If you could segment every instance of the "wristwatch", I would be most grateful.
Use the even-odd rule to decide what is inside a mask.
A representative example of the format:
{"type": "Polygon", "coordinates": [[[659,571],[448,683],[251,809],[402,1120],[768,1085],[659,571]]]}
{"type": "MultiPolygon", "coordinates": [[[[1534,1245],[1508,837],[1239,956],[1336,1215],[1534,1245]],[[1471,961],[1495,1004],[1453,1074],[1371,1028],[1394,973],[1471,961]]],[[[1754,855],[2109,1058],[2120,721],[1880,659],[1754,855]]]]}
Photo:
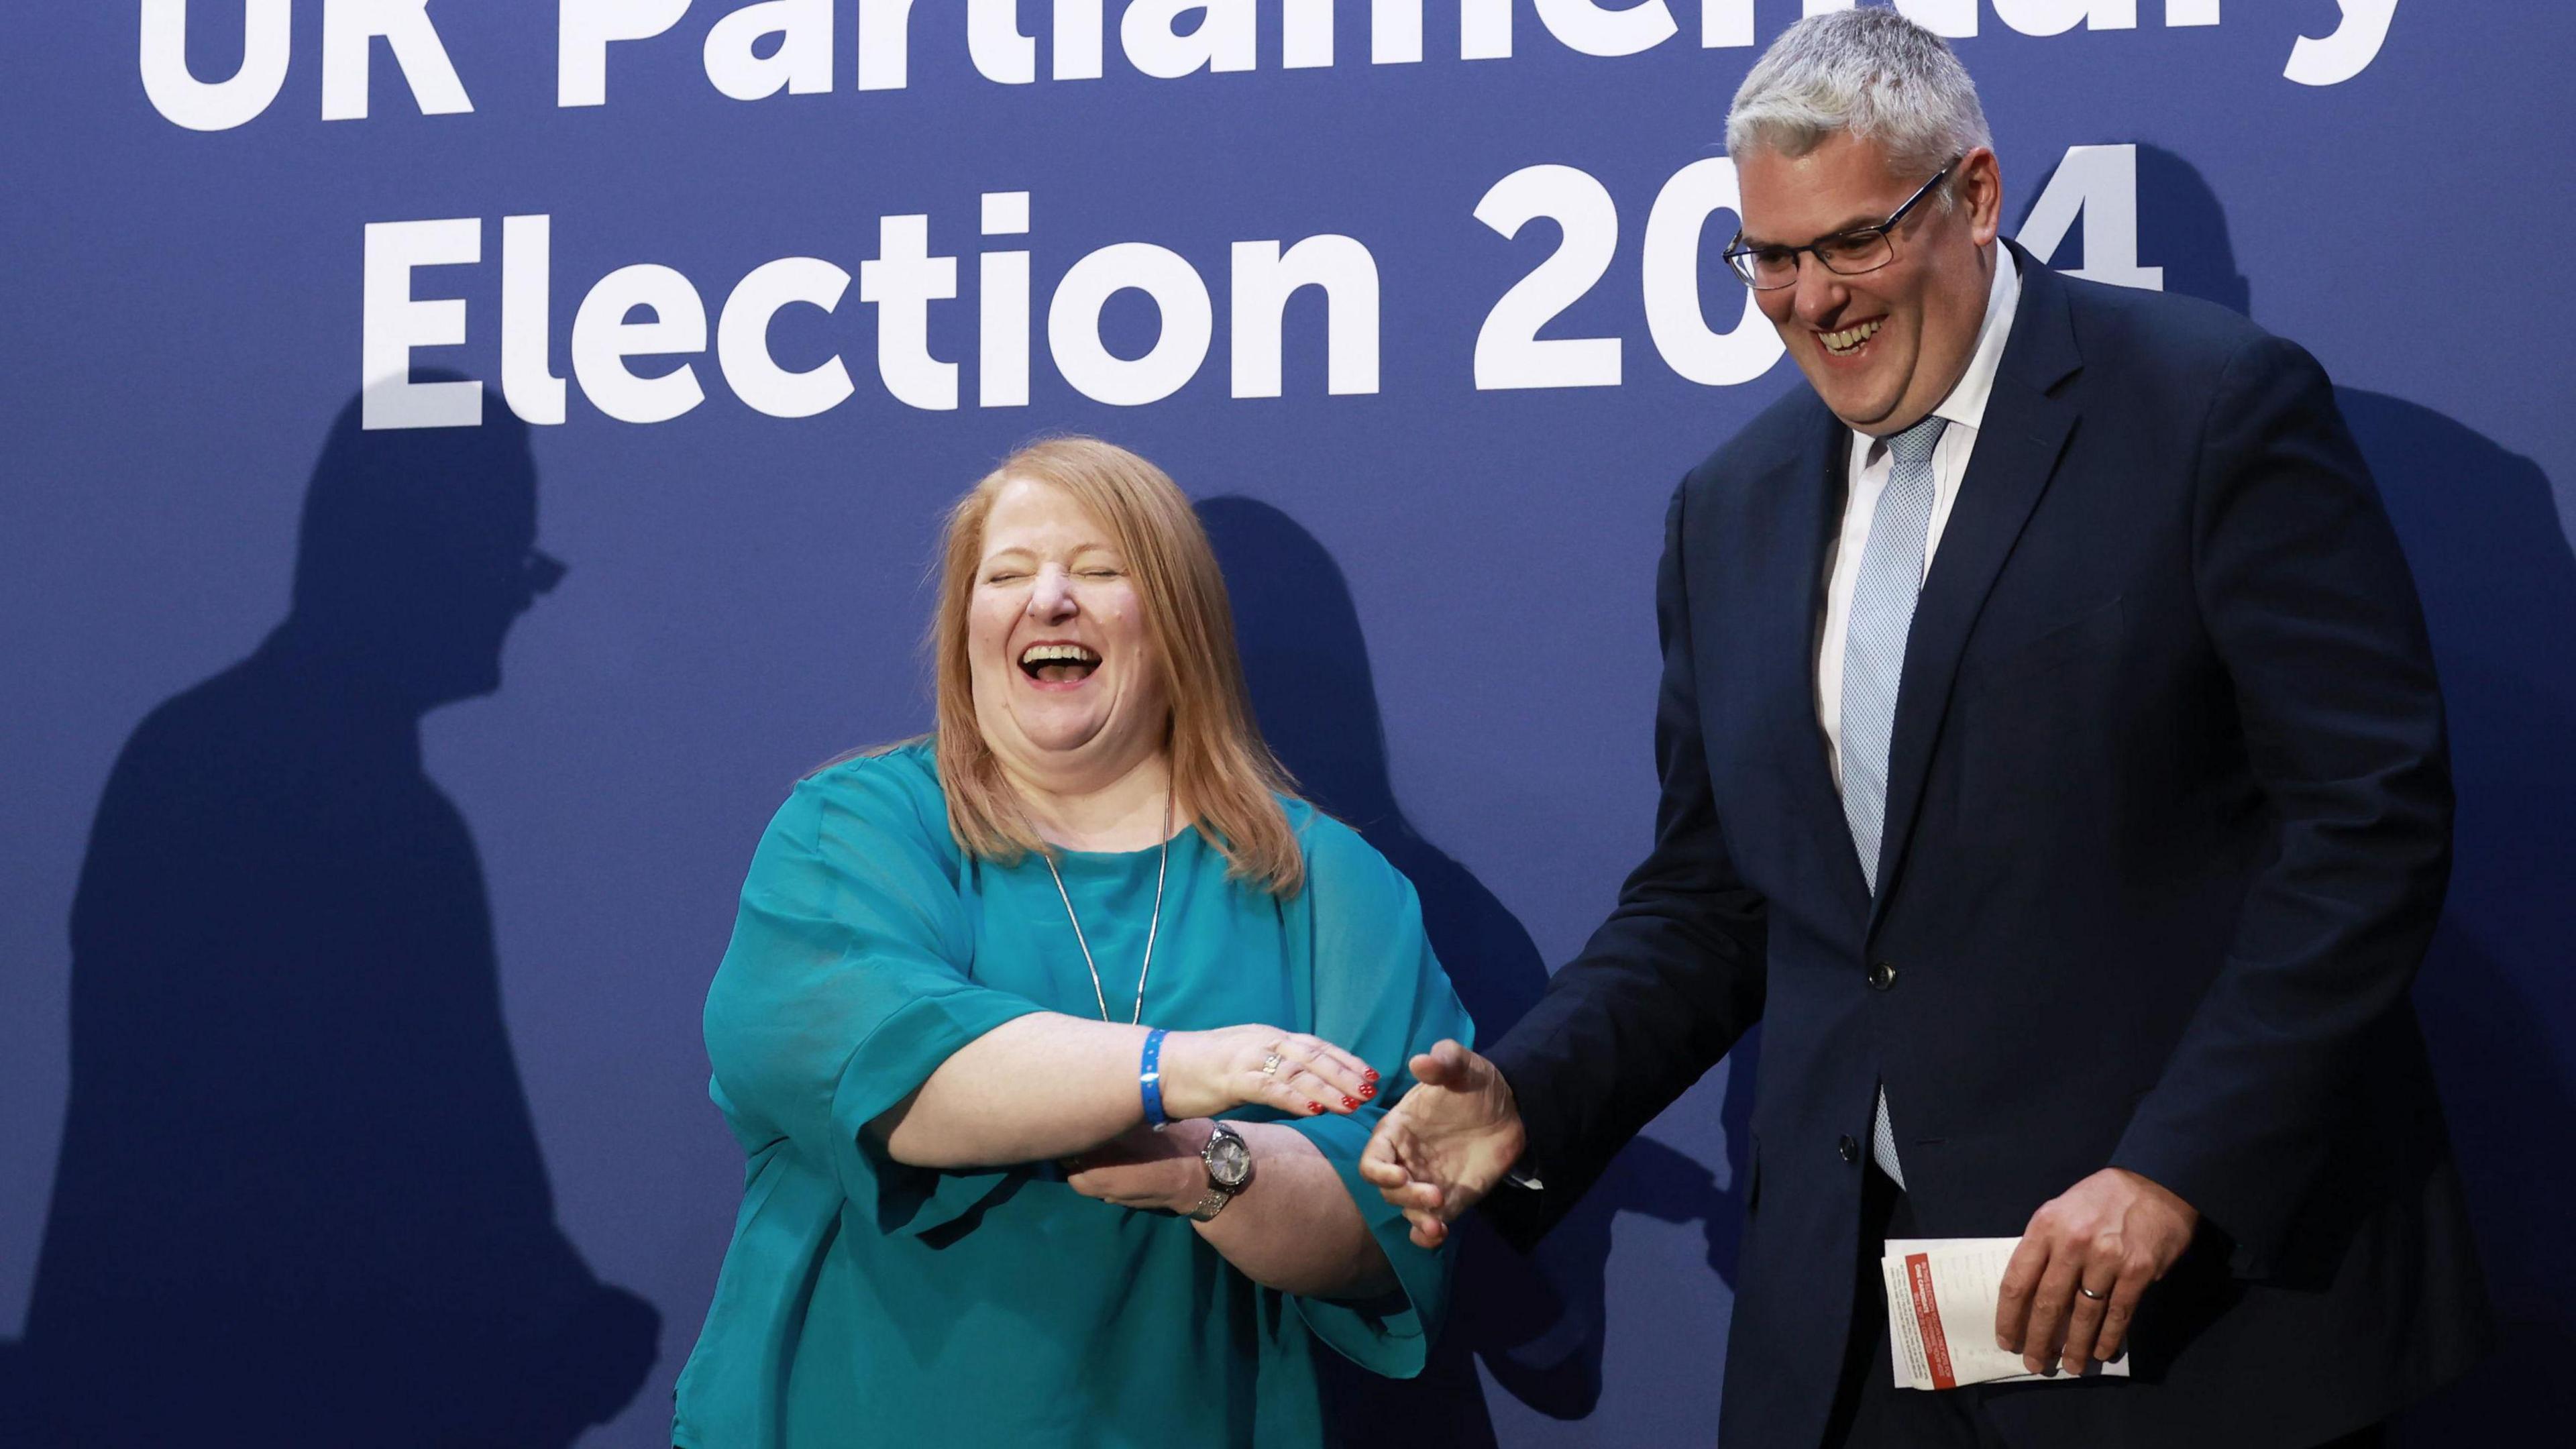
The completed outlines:
{"type": "Polygon", "coordinates": [[[1208,1175],[1209,1190],[1186,1215],[1195,1222],[1211,1221],[1252,1179],[1252,1160],[1245,1139],[1224,1121],[1214,1121],[1209,1139],[1200,1153],[1208,1175]]]}

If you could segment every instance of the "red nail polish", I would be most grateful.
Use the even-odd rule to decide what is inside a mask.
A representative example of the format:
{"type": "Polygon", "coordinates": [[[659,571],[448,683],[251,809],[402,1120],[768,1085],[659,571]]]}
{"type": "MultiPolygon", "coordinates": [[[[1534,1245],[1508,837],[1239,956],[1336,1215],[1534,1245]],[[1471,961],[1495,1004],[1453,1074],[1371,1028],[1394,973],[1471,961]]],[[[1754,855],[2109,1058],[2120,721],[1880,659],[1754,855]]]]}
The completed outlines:
{"type": "Polygon", "coordinates": [[[1310,1101],[1307,1105],[1310,1114],[1318,1114],[1322,1113],[1324,1109],[1321,1104],[1310,1101]]]}
{"type": "Polygon", "coordinates": [[[1349,1096],[1345,1096],[1342,1100],[1345,1110],[1355,1110],[1359,1104],[1358,1099],[1349,1096]]]}
{"type": "Polygon", "coordinates": [[[1365,1069],[1364,1074],[1367,1080],[1371,1082],[1376,1082],[1379,1078],[1379,1073],[1373,1069],[1365,1069]]]}
{"type": "Polygon", "coordinates": [[[1373,1099],[1377,1090],[1374,1084],[1363,1086],[1359,1094],[1362,1100],[1373,1099]]]}

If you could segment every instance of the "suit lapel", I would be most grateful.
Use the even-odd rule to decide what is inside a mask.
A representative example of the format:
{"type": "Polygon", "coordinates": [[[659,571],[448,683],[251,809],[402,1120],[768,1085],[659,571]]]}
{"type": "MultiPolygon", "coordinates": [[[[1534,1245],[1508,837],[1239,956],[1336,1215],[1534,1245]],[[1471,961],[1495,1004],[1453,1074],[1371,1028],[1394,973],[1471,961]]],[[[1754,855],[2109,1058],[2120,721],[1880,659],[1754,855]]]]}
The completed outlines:
{"type": "Polygon", "coordinates": [[[2074,403],[2053,390],[2081,366],[2061,280],[2014,247],[2021,269],[2021,300],[1972,456],[1915,609],[1903,664],[1890,747],[1887,805],[1873,926],[1898,884],[1960,659],[1983,604],[2050,479],[2079,412],[2074,403]]]}
{"type": "Polygon", "coordinates": [[[1753,594],[1776,609],[1767,622],[1764,672],[1774,706],[1769,712],[1791,797],[1789,815],[1806,851],[1818,862],[1837,900],[1858,920],[1868,903],[1868,891],[1844,816],[1816,706],[1816,637],[1824,606],[1825,548],[1839,529],[1846,493],[1851,431],[1818,401],[1813,422],[1798,453],[1764,487],[1784,504],[1766,564],[1769,575],[1753,594]]]}

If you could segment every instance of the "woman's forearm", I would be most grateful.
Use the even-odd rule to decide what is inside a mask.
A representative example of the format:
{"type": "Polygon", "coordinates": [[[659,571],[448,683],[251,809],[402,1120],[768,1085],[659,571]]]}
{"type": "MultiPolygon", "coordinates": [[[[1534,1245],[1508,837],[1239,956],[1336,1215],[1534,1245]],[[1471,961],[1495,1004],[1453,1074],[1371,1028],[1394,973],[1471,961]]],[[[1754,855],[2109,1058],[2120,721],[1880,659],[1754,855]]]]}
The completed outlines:
{"type": "MultiPolygon", "coordinates": [[[[910,1096],[869,1124],[897,1162],[932,1168],[1005,1166],[1074,1155],[1104,1144],[1144,1121],[1140,1062],[1148,1030],[1053,1013],[1034,1013],[1005,1023],[957,1050],[910,1096]]],[[[1375,1095],[1375,1074],[1364,1062],[1313,1036],[1252,1023],[1217,1029],[1166,1032],[1159,1055],[1159,1087],[1168,1116],[1178,1121],[1252,1103],[1309,1115],[1350,1112],[1375,1095]]]]}
{"type": "MultiPolygon", "coordinates": [[[[1304,1133],[1277,1123],[1238,1123],[1255,1164],[1252,1182],[1210,1222],[1195,1225],[1205,1240],[1247,1277],[1279,1291],[1310,1297],[1349,1298],[1376,1296],[1396,1286],[1393,1271],[1338,1172],[1304,1133]]],[[[1202,1122],[1191,1124],[1202,1141],[1208,1126],[1202,1122]]]]}
{"type": "Polygon", "coordinates": [[[1103,1143],[1144,1120],[1138,1073],[1146,1028],[1100,1022],[1054,1013],[1036,1013],[1005,1022],[951,1054],[915,1092],[869,1125],[897,1162],[928,1168],[1005,1166],[1064,1157],[1103,1143]]]}

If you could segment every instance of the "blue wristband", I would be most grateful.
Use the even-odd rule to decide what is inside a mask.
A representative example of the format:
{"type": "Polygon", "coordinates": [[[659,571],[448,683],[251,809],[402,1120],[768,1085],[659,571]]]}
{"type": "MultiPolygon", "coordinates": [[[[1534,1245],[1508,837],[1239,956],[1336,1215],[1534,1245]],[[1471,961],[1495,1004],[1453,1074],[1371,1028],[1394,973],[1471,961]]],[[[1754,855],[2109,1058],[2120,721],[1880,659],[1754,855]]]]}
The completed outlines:
{"type": "Polygon", "coordinates": [[[1167,1030],[1158,1028],[1150,1030],[1144,1042],[1140,1066],[1140,1089],[1146,1122],[1158,1131],[1167,1125],[1169,1120],[1164,1109],[1160,1084],[1159,1057],[1167,1030]]]}

